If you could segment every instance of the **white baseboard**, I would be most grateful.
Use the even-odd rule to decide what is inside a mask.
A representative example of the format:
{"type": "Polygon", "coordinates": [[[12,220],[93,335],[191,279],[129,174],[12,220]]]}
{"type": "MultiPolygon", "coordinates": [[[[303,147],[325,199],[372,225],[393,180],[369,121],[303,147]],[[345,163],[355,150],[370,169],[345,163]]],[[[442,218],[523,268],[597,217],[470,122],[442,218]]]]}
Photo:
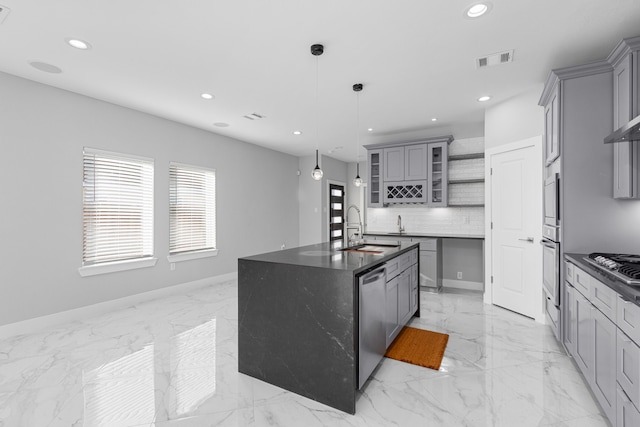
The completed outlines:
{"type": "Polygon", "coordinates": [[[479,291],[484,291],[484,284],[481,282],[477,282],[458,280],[447,279],[443,279],[443,288],[452,288],[468,290],[479,291]]]}
{"type": "Polygon", "coordinates": [[[208,285],[213,285],[235,279],[237,278],[237,272],[233,272],[217,276],[210,277],[150,291],[125,297],[107,301],[35,318],[0,326],[0,339],[22,334],[32,333],[66,323],[81,320],[86,318],[103,314],[128,307],[144,301],[160,298],[182,293],[208,285]]]}

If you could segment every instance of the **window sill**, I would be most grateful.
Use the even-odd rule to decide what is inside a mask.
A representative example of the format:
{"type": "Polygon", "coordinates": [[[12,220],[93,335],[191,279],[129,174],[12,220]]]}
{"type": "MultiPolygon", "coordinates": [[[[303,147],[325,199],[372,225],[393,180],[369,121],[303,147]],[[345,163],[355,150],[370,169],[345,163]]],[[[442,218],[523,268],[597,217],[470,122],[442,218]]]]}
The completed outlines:
{"type": "Polygon", "coordinates": [[[78,270],[79,274],[83,277],[91,276],[110,273],[135,269],[151,267],[156,265],[158,258],[152,257],[150,258],[146,258],[133,260],[121,261],[100,264],[80,267],[78,270]]]}
{"type": "Polygon", "coordinates": [[[180,253],[167,256],[167,260],[171,263],[179,262],[198,259],[217,256],[219,250],[215,249],[206,250],[190,252],[180,253]]]}

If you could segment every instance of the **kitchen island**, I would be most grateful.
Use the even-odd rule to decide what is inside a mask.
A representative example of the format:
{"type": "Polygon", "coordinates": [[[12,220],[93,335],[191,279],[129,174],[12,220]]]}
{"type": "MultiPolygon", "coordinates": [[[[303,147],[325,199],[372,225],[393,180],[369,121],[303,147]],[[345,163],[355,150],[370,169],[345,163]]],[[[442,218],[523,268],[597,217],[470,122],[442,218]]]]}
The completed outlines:
{"type": "MultiPolygon", "coordinates": [[[[240,372],[354,415],[359,377],[359,278],[384,264],[388,266],[387,281],[395,272],[394,278],[387,283],[387,306],[396,299],[399,308],[405,298],[400,294],[391,295],[390,291],[399,292],[401,288],[397,283],[401,269],[403,274],[417,269],[418,244],[409,242],[384,242],[395,246],[379,246],[377,250],[363,251],[343,251],[328,242],[238,259],[238,309],[239,317],[238,366],[240,372]],[[399,260],[413,262],[408,268],[401,267],[399,260]],[[396,288],[389,286],[395,281],[396,288]]],[[[410,312],[405,317],[398,313],[386,312],[387,321],[401,328],[412,315],[419,315],[419,301],[417,287],[417,273],[410,279],[414,286],[406,290],[414,293],[410,312]]]]}

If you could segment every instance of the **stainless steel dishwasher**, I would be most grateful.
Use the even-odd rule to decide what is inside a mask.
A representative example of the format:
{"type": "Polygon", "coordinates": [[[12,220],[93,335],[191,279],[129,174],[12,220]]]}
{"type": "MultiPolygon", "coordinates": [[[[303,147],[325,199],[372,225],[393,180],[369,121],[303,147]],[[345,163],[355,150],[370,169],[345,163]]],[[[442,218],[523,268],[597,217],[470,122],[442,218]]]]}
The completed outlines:
{"type": "Polygon", "coordinates": [[[358,388],[361,389],[386,352],[385,298],[386,270],[384,265],[359,277],[359,354],[358,377],[358,388]]]}

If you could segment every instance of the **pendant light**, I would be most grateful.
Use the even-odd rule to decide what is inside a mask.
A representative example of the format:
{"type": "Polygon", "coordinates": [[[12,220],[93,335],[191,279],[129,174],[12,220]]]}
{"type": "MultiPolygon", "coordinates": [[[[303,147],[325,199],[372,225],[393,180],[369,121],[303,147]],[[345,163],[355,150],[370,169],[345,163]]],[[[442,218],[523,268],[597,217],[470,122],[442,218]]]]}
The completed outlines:
{"type": "Polygon", "coordinates": [[[311,175],[314,180],[318,180],[322,179],[323,175],[323,171],[320,168],[318,164],[318,149],[316,149],[316,165],[314,169],[312,170],[311,175]]]}
{"type": "Polygon", "coordinates": [[[363,88],[363,84],[354,84],[353,87],[354,92],[356,92],[357,103],[356,106],[356,146],[357,168],[357,172],[356,176],[353,181],[353,183],[356,187],[360,187],[363,183],[363,181],[359,174],[359,114],[359,93],[363,88]]]}
{"type": "Polygon", "coordinates": [[[318,158],[318,152],[319,130],[318,122],[319,110],[319,106],[318,95],[319,91],[318,86],[318,56],[322,55],[324,51],[323,45],[319,44],[315,44],[311,46],[311,51],[312,55],[316,56],[316,105],[317,109],[316,114],[316,167],[312,170],[311,175],[314,180],[321,180],[323,176],[323,170],[319,167],[318,158]]]}

